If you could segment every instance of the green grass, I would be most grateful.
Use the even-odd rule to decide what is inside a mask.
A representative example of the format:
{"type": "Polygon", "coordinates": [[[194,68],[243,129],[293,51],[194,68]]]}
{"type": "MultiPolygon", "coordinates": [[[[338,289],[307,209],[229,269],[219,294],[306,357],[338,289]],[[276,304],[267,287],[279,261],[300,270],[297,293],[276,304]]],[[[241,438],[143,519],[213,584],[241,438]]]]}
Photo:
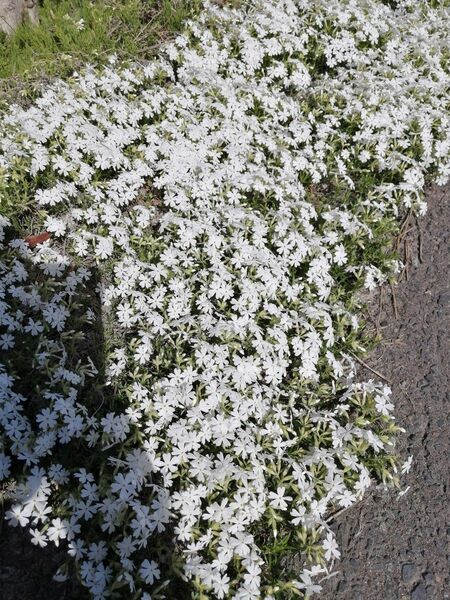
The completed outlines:
{"type": "Polygon", "coordinates": [[[39,7],[40,26],[34,26],[30,23],[23,23],[11,37],[0,33],[0,102],[5,106],[11,99],[18,100],[33,97],[42,84],[56,77],[66,78],[86,63],[103,64],[112,53],[124,59],[146,59],[156,52],[162,41],[181,28],[183,21],[193,15],[200,7],[201,0],[44,0],[39,7]]]}

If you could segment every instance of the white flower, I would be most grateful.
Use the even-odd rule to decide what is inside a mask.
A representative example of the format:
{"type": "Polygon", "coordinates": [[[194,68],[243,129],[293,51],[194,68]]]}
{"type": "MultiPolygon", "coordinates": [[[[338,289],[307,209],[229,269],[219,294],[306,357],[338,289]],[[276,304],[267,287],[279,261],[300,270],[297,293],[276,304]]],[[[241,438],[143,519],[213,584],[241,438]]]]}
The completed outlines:
{"type": "Polygon", "coordinates": [[[66,224],[63,220],[48,216],[45,221],[45,228],[48,232],[52,233],[57,237],[63,236],[66,232],[66,224]]]}
{"type": "Polygon", "coordinates": [[[41,321],[36,321],[31,318],[30,318],[27,325],[24,327],[24,331],[29,333],[33,336],[36,336],[43,332],[44,327],[43,326],[41,321]]]}
{"type": "Polygon", "coordinates": [[[35,529],[31,529],[30,532],[32,537],[31,538],[31,543],[38,546],[44,548],[47,544],[47,536],[40,531],[35,529]]]}
{"type": "Polygon", "coordinates": [[[141,564],[139,571],[140,575],[147,584],[151,584],[160,577],[160,570],[156,562],[152,560],[150,561],[145,559],[141,564]]]}
{"type": "Polygon", "coordinates": [[[314,574],[312,570],[305,570],[300,574],[301,582],[298,581],[294,582],[296,588],[305,592],[307,599],[311,594],[318,593],[322,590],[322,585],[313,583],[312,575],[314,574]]]}
{"type": "Polygon", "coordinates": [[[236,355],[233,358],[234,368],[230,368],[233,380],[238,388],[238,389],[242,389],[247,385],[255,381],[258,377],[261,370],[260,363],[257,357],[243,357],[236,355]]]}
{"type": "Polygon", "coordinates": [[[342,244],[338,244],[335,248],[334,255],[334,262],[339,265],[344,265],[347,261],[347,254],[345,249],[343,245],[342,244]]]}
{"type": "Polygon", "coordinates": [[[56,518],[51,521],[51,524],[46,533],[49,540],[54,542],[56,546],[59,546],[59,542],[67,537],[68,525],[67,521],[56,518]]]}
{"type": "Polygon", "coordinates": [[[15,339],[13,335],[5,333],[6,334],[1,335],[0,338],[0,348],[3,350],[7,350],[13,348],[15,345],[15,339]]]}
{"type": "Polygon", "coordinates": [[[0,453],[0,481],[5,479],[9,476],[10,472],[11,462],[11,458],[3,453],[0,453]]]}
{"type": "Polygon", "coordinates": [[[12,506],[10,510],[6,511],[5,515],[8,520],[12,526],[16,526],[19,524],[23,527],[28,526],[30,516],[32,511],[32,507],[30,504],[23,506],[17,504],[12,506]]]}
{"type": "Polygon", "coordinates": [[[67,549],[68,554],[74,558],[79,561],[84,556],[85,550],[85,544],[83,540],[80,539],[76,540],[72,540],[68,542],[68,551],[67,549]]]}
{"type": "Polygon", "coordinates": [[[285,496],[286,489],[283,486],[278,487],[276,492],[269,492],[268,496],[270,500],[270,505],[275,508],[282,510],[287,510],[288,506],[287,502],[294,499],[290,496],[285,496]]]}
{"type": "Polygon", "coordinates": [[[326,539],[322,542],[322,546],[325,552],[324,554],[327,561],[329,561],[333,558],[340,559],[340,551],[338,550],[338,546],[334,536],[331,532],[328,532],[326,539]]]}
{"type": "Polygon", "coordinates": [[[109,238],[97,237],[97,243],[95,249],[95,253],[97,257],[104,260],[108,258],[112,255],[114,246],[113,245],[113,241],[109,238]]]}
{"type": "Polygon", "coordinates": [[[412,465],[413,460],[413,456],[411,454],[407,459],[401,466],[401,472],[402,474],[406,474],[409,473],[410,470],[412,465]]]}
{"type": "Polygon", "coordinates": [[[298,508],[293,509],[290,514],[293,518],[291,520],[292,524],[296,526],[300,524],[305,522],[306,518],[305,520],[306,509],[304,506],[300,505],[299,504],[298,508]]]}
{"type": "Polygon", "coordinates": [[[377,411],[386,416],[387,416],[394,410],[394,406],[389,400],[387,394],[383,393],[384,394],[379,394],[375,396],[375,402],[377,411]]]}

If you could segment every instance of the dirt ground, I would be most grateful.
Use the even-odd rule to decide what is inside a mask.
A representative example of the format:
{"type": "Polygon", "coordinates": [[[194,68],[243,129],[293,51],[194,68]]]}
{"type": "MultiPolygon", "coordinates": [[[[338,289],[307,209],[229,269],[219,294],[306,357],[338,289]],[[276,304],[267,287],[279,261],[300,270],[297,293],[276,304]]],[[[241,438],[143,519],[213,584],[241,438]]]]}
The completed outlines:
{"type": "Polygon", "coordinates": [[[66,559],[66,554],[63,550],[58,552],[53,548],[38,549],[31,545],[28,534],[19,527],[13,529],[4,522],[0,534],[0,600],[84,600],[88,598],[86,591],[80,590],[74,580],[63,583],[57,583],[52,579],[57,567],[66,559]]]}
{"type": "MultiPolygon", "coordinates": [[[[320,600],[450,600],[450,264],[450,187],[431,190],[428,195],[429,212],[420,222],[420,235],[413,223],[407,237],[411,261],[408,274],[396,289],[396,312],[387,290],[383,292],[382,310],[379,314],[376,301],[372,310],[372,318],[378,322],[384,340],[367,363],[391,381],[398,423],[407,430],[397,447],[403,456],[414,455],[411,472],[403,478],[403,487],[411,486],[403,498],[398,498],[398,492],[373,489],[364,500],[341,515],[334,524],[343,558],[336,566],[338,574],[326,582],[320,600]]],[[[73,600],[86,597],[86,592],[79,592],[72,582],[61,584],[52,581],[52,574],[64,555],[47,550],[41,551],[29,545],[27,535],[4,524],[0,534],[0,600],[73,600]]],[[[367,377],[375,376],[368,370],[367,377]]]]}

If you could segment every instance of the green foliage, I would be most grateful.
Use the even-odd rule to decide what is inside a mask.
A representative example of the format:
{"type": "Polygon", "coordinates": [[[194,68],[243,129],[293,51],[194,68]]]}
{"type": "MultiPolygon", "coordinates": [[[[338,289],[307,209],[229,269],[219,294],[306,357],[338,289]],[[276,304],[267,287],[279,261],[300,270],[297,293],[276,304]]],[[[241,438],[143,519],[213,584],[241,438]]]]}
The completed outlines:
{"type": "Polygon", "coordinates": [[[194,14],[200,5],[199,0],[95,0],[43,0],[39,13],[40,25],[36,26],[26,22],[10,37],[0,33],[0,76],[2,80],[0,89],[5,101],[19,92],[23,96],[32,94],[32,84],[54,77],[66,77],[86,63],[104,63],[110,55],[116,54],[121,58],[145,59],[152,55],[163,39],[180,28],[184,20],[194,14]]]}

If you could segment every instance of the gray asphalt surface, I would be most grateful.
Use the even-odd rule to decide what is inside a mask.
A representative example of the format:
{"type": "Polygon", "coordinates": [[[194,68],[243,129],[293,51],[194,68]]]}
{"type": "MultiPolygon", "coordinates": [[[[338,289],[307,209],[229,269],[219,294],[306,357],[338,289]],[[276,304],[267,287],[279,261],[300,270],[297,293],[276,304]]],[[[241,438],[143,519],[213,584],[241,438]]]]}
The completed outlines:
{"type": "MultiPolygon", "coordinates": [[[[359,503],[341,515],[334,526],[342,554],[336,577],[326,582],[319,600],[450,600],[450,186],[431,189],[428,195],[429,211],[420,221],[420,234],[413,222],[406,241],[411,258],[408,274],[396,288],[397,319],[388,290],[383,291],[383,307],[379,315],[376,300],[371,310],[373,320],[378,321],[384,340],[367,363],[391,380],[397,421],[406,431],[399,440],[398,449],[405,458],[412,453],[414,457],[411,470],[402,480],[404,488],[410,486],[408,492],[398,500],[398,493],[374,489],[359,503]],[[421,249],[422,262],[419,259],[419,236],[421,249]]],[[[362,371],[362,376],[374,378],[373,373],[362,371]]]]}

